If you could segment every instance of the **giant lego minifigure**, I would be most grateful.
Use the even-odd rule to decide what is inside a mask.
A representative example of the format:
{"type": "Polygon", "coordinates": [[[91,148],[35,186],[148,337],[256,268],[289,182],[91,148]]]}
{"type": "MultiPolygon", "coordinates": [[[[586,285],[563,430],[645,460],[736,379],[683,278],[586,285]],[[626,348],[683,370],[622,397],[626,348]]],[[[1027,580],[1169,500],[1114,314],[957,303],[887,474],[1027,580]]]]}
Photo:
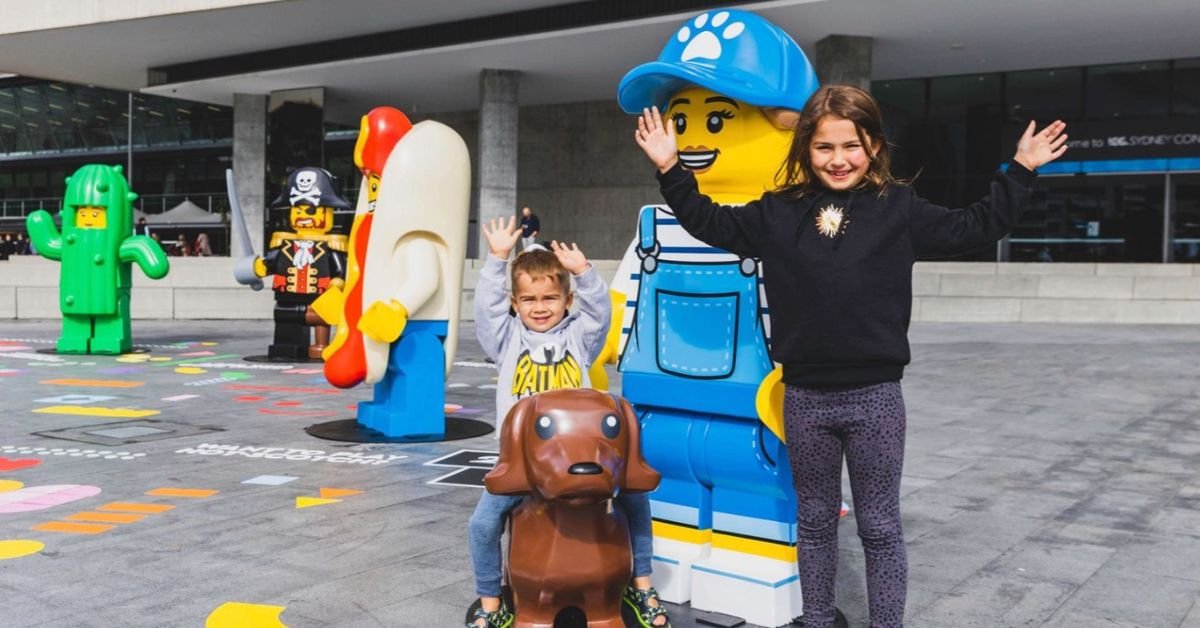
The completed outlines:
{"type": "Polygon", "coordinates": [[[331,234],[335,209],[350,209],[350,203],[338,194],[331,173],[321,168],[306,167],[292,171],[283,190],[270,208],[288,210],[291,231],[274,232],[264,257],[255,259],[254,274],[259,277],[274,276],[271,286],[275,293],[274,321],[275,325],[274,341],[268,349],[268,357],[277,360],[319,359],[329,340],[329,325],[311,309],[311,304],[330,287],[341,287],[345,276],[347,239],[345,235],[331,234]]]}
{"type": "Polygon", "coordinates": [[[364,175],[350,238],[350,252],[345,289],[330,291],[314,305],[323,317],[339,326],[332,342],[325,352],[325,376],[331,384],[345,389],[364,382],[374,385],[374,399],[358,404],[358,424],[394,439],[437,440],[445,436],[445,381],[455,353],[470,196],[470,161],[464,141],[449,127],[429,120],[413,126],[400,110],[381,106],[364,115],[355,151],[355,162],[364,175]]]}
{"type": "MultiPolygon", "coordinates": [[[[629,330],[620,358],[624,394],[634,405],[642,420],[646,460],[663,474],[662,485],[651,497],[655,536],[655,581],[663,599],[740,617],[757,624],[775,626],[788,623],[802,611],[796,564],[795,500],[781,426],[764,424],[755,405],[761,387],[773,383],[765,302],[762,297],[760,262],[707,246],[683,232],[666,206],[642,207],[635,242],[631,245],[612,287],[628,301],[623,327],[629,330]]],[[[618,86],[619,104],[630,114],[657,105],[676,132],[681,163],[696,174],[701,192],[724,204],[744,204],[775,188],[775,174],[786,156],[797,113],[817,86],[815,74],[800,48],[785,32],[757,15],[739,10],[714,10],[694,17],[675,32],[657,60],[632,69],[618,86]]]]}
{"type": "Polygon", "coordinates": [[[63,202],[61,237],[49,212],[38,210],[27,216],[27,226],[31,241],[39,254],[49,259],[61,261],[60,305],[63,316],[63,332],[55,347],[62,353],[120,354],[132,351],[130,305],[132,279],[131,264],[136,263],[149,278],[160,279],[168,273],[169,263],[159,244],[147,236],[133,235],[131,202],[138,196],[130,190],[119,166],[90,164],[82,167],[66,180],[67,186],[63,202]]]}

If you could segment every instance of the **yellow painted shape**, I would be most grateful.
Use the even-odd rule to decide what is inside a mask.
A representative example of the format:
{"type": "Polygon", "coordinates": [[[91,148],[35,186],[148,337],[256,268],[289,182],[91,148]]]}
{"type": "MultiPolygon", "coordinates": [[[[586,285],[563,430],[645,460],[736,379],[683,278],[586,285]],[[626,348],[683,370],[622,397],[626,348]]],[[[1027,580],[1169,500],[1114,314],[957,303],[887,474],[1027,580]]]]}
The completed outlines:
{"type": "Polygon", "coordinates": [[[776,366],[761,382],[756,394],[756,410],[761,422],[783,442],[786,442],[786,435],[784,426],[783,407],[785,386],[782,380],[782,366],[776,366]]]}
{"type": "Polygon", "coordinates": [[[661,537],[683,542],[697,544],[703,544],[710,543],[712,539],[712,529],[698,530],[699,529],[658,521],[652,521],[652,532],[655,537],[661,537]]]}
{"type": "Polygon", "coordinates": [[[209,347],[210,346],[216,346],[219,344],[216,342],[201,342],[200,345],[203,346],[209,347]]]}
{"type": "Polygon", "coordinates": [[[712,536],[712,548],[717,549],[723,549],[749,555],[754,555],[790,563],[794,563],[797,559],[796,545],[759,539],[753,539],[723,534],[715,531],[712,536]]]}
{"type": "Polygon", "coordinates": [[[35,525],[32,529],[36,531],[55,532],[74,534],[94,535],[106,532],[114,528],[114,525],[90,523],[79,523],[59,521],[52,521],[35,525]]]}
{"type": "Polygon", "coordinates": [[[288,628],[280,621],[279,616],[287,607],[282,606],[265,605],[240,602],[226,602],[214,610],[208,617],[205,624],[205,628],[288,628]]]}
{"type": "Polygon", "coordinates": [[[150,360],[148,361],[158,362],[164,362],[169,361],[172,359],[169,357],[152,357],[148,359],[150,360]]]}
{"type": "Polygon", "coordinates": [[[144,410],[129,408],[112,408],[93,406],[63,405],[57,405],[34,409],[34,413],[41,413],[112,418],[142,418],[160,414],[159,410],[144,410]]]}
{"type": "Polygon", "coordinates": [[[151,496],[174,497],[199,498],[206,498],[218,494],[219,490],[205,489],[199,489],[177,488],[166,487],[149,490],[145,494],[151,496]]]}
{"type": "Polygon", "coordinates": [[[12,480],[0,480],[0,493],[18,490],[24,486],[23,482],[12,480]]]}
{"type": "Polygon", "coordinates": [[[44,380],[39,383],[50,385],[89,387],[122,388],[131,388],[143,386],[145,382],[118,380],[105,380],[73,379],[67,378],[65,379],[58,379],[44,380]]]}
{"type": "Polygon", "coordinates": [[[144,354],[132,354],[128,355],[123,355],[115,359],[117,362],[126,363],[141,363],[149,360],[151,356],[144,354]]]}
{"type": "Polygon", "coordinates": [[[362,493],[364,491],[351,489],[325,488],[320,488],[320,497],[328,499],[354,495],[362,493]]]}
{"type": "Polygon", "coordinates": [[[64,518],[69,521],[76,521],[100,523],[106,523],[127,524],[136,522],[145,518],[146,515],[117,513],[93,512],[80,512],[64,518]]]}
{"type": "Polygon", "coordinates": [[[321,498],[307,497],[301,496],[296,498],[296,509],[308,508],[310,507],[340,502],[340,499],[321,498]]]}
{"type": "Polygon", "coordinates": [[[175,369],[175,372],[181,374],[200,374],[208,372],[207,370],[202,368],[196,367],[184,366],[186,367],[179,367],[175,369]]]}
{"type": "Polygon", "coordinates": [[[46,546],[42,543],[34,540],[16,539],[9,539],[7,540],[0,540],[0,560],[24,557],[41,551],[46,546]]]}
{"type": "Polygon", "coordinates": [[[112,502],[98,507],[97,510],[104,511],[129,512],[134,513],[153,514],[157,514],[168,511],[176,507],[172,505],[160,504],[151,504],[127,502],[112,502]]]}

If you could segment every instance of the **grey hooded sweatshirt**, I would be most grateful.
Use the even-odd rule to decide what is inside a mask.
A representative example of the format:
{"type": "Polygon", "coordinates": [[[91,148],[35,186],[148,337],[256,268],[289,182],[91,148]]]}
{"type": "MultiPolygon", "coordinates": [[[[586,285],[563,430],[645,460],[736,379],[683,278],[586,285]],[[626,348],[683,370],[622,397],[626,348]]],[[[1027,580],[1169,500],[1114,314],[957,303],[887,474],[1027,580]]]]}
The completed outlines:
{"type": "Polygon", "coordinates": [[[593,267],[575,277],[575,311],[568,313],[560,323],[548,331],[539,333],[528,329],[510,307],[510,291],[506,288],[507,262],[489,254],[480,272],[475,294],[475,316],[477,336],[485,354],[496,363],[499,373],[496,388],[496,433],[498,437],[504,418],[519,399],[533,394],[561,388],[586,388],[591,386],[588,368],[601,351],[610,326],[611,304],[607,287],[593,267]]]}

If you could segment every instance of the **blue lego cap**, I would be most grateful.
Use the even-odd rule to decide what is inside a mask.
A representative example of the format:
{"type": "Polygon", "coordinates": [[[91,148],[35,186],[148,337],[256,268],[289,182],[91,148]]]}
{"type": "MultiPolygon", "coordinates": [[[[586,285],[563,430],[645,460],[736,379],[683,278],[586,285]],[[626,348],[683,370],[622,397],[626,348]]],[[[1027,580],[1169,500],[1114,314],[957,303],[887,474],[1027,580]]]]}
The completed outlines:
{"type": "Polygon", "coordinates": [[[783,107],[799,111],[818,86],[818,80],[811,64],[796,42],[783,30],[755,13],[733,9],[704,12],[685,23],[666,44],[656,61],[639,65],[626,74],[618,86],[618,103],[626,113],[639,113],[644,108],[656,106],[664,110],[669,96],[686,86],[693,84],[759,107],[783,107]]]}

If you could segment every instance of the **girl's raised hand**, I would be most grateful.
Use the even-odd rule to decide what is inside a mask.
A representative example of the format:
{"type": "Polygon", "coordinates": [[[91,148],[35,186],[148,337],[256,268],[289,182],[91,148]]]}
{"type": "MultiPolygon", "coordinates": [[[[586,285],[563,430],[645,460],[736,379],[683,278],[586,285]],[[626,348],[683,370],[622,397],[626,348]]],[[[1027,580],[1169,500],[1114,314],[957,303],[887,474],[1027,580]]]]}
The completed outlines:
{"type": "Polygon", "coordinates": [[[1032,171],[1060,157],[1067,149],[1066,141],[1068,137],[1065,133],[1066,124],[1060,120],[1056,120],[1040,132],[1035,134],[1036,123],[1031,121],[1018,142],[1014,159],[1019,163],[1032,171]]]}
{"type": "Polygon", "coordinates": [[[574,242],[569,245],[554,240],[551,244],[551,249],[565,269],[566,269],[574,275],[579,275],[586,271],[590,265],[586,257],[574,242]]]}
{"type": "Polygon", "coordinates": [[[521,230],[514,217],[509,217],[506,222],[503,218],[493,219],[483,225],[483,230],[488,243],[491,254],[498,258],[506,260],[520,237],[521,230]]]}
{"type": "Polygon", "coordinates": [[[656,106],[651,109],[643,109],[643,113],[638,119],[638,128],[635,132],[635,140],[649,158],[660,171],[664,173],[672,167],[678,160],[678,149],[673,124],[664,124],[656,106]]]}

